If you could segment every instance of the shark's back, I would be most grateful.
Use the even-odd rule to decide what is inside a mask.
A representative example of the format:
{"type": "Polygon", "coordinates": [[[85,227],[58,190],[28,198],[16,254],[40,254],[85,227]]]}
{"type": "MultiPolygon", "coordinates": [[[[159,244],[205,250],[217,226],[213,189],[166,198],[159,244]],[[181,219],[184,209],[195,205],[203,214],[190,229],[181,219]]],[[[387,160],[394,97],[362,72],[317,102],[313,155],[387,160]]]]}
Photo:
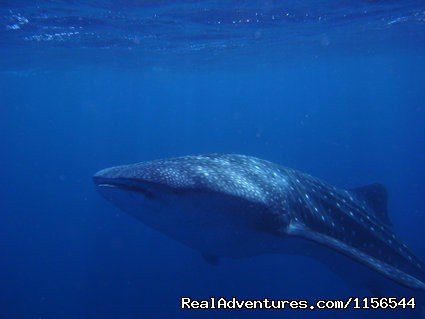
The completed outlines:
{"type": "Polygon", "coordinates": [[[295,191],[291,193],[293,197],[291,210],[293,214],[290,222],[285,232],[291,235],[303,237],[335,250],[355,260],[402,285],[415,289],[425,290],[424,276],[425,264],[410,251],[405,244],[400,241],[391,229],[386,211],[386,191],[382,185],[376,184],[352,190],[342,190],[307,174],[296,171],[290,169],[291,183],[295,191]]]}
{"type": "Polygon", "coordinates": [[[248,156],[233,154],[222,155],[216,154],[194,157],[190,169],[199,171],[208,178],[196,178],[197,174],[192,174],[197,188],[204,188],[263,205],[273,217],[274,224],[270,226],[270,232],[302,237],[339,252],[374,270],[378,273],[400,284],[414,289],[425,290],[424,276],[425,264],[410,251],[405,244],[400,241],[391,229],[386,209],[387,195],[385,188],[380,183],[351,190],[342,190],[310,175],[263,160],[248,156]]]}

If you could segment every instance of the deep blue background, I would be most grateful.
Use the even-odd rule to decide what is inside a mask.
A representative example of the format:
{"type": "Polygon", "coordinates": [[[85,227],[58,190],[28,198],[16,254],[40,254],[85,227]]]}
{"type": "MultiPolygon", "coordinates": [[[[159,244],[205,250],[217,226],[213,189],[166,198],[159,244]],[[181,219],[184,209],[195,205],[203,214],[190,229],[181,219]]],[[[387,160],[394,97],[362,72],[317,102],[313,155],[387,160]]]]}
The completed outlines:
{"type": "MultiPolygon", "coordinates": [[[[311,313],[303,311],[281,312],[230,312],[218,313],[180,312],[179,307],[180,297],[236,296],[240,298],[339,298],[360,294],[346,288],[341,280],[319,264],[300,257],[263,256],[241,260],[222,260],[217,268],[207,264],[198,253],[150,229],[111,206],[95,192],[91,179],[93,173],[108,166],[181,155],[214,152],[231,152],[256,156],[310,173],[340,187],[348,188],[379,181],[388,187],[390,197],[389,208],[396,233],[421,257],[425,258],[424,226],[425,162],[425,65],[423,48],[400,50],[395,48],[359,53],[306,54],[267,63],[256,63],[255,56],[237,64],[225,59],[208,65],[177,67],[109,68],[106,64],[87,67],[53,65],[46,72],[0,72],[0,318],[154,318],[160,315],[178,317],[218,317],[244,318],[251,315],[258,317],[312,317],[311,313]]],[[[314,316],[331,317],[349,316],[341,312],[315,313],[314,316]]],[[[354,317],[376,314],[350,313],[354,317]]],[[[396,314],[387,312],[382,316],[388,318],[396,314]]]]}

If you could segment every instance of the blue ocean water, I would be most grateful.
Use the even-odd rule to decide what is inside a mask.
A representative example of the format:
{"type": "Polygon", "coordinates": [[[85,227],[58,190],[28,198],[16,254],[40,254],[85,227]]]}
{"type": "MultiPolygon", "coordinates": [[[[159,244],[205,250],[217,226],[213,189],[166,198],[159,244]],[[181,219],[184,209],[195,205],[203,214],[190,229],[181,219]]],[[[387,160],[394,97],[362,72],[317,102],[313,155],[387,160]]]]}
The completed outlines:
{"type": "Polygon", "coordinates": [[[180,298],[237,297],[241,299],[341,299],[364,294],[346,287],[341,279],[322,265],[303,257],[268,255],[238,260],[222,259],[217,266],[210,265],[196,252],[138,222],[105,201],[96,193],[91,177],[99,169],[115,165],[175,156],[216,152],[252,155],[304,171],[343,188],[355,187],[378,181],[386,185],[389,193],[389,210],[394,230],[417,255],[425,259],[424,225],[425,219],[425,3],[421,1],[376,1],[332,0],[308,1],[158,1],[124,0],[56,1],[2,0],[0,9],[0,318],[269,318],[377,318],[409,317],[412,313],[400,311],[374,311],[236,310],[180,311],[180,298]]]}

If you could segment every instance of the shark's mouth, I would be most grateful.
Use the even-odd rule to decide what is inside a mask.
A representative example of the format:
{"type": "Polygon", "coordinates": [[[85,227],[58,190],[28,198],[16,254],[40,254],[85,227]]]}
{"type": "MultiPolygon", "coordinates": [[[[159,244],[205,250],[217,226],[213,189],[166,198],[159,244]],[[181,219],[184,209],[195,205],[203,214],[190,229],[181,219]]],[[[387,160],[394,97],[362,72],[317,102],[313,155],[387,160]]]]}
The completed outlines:
{"type": "Polygon", "coordinates": [[[135,192],[141,194],[149,199],[156,199],[156,194],[146,186],[140,184],[142,183],[129,180],[117,179],[94,176],[93,180],[97,187],[102,188],[115,188],[131,192],[135,192]]]}

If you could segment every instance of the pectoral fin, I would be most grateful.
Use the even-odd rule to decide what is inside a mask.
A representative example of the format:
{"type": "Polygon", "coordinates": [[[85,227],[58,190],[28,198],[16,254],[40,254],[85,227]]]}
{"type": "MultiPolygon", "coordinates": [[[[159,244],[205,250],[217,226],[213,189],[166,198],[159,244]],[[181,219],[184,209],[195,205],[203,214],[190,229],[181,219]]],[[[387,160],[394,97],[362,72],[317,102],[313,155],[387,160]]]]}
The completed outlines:
{"type": "Polygon", "coordinates": [[[374,257],[369,255],[364,252],[341,241],[328,235],[317,232],[310,229],[306,226],[300,223],[295,222],[291,222],[286,231],[288,235],[299,236],[335,250],[350,257],[392,280],[410,288],[420,290],[425,290],[425,283],[413,276],[397,268],[374,257]]]}

